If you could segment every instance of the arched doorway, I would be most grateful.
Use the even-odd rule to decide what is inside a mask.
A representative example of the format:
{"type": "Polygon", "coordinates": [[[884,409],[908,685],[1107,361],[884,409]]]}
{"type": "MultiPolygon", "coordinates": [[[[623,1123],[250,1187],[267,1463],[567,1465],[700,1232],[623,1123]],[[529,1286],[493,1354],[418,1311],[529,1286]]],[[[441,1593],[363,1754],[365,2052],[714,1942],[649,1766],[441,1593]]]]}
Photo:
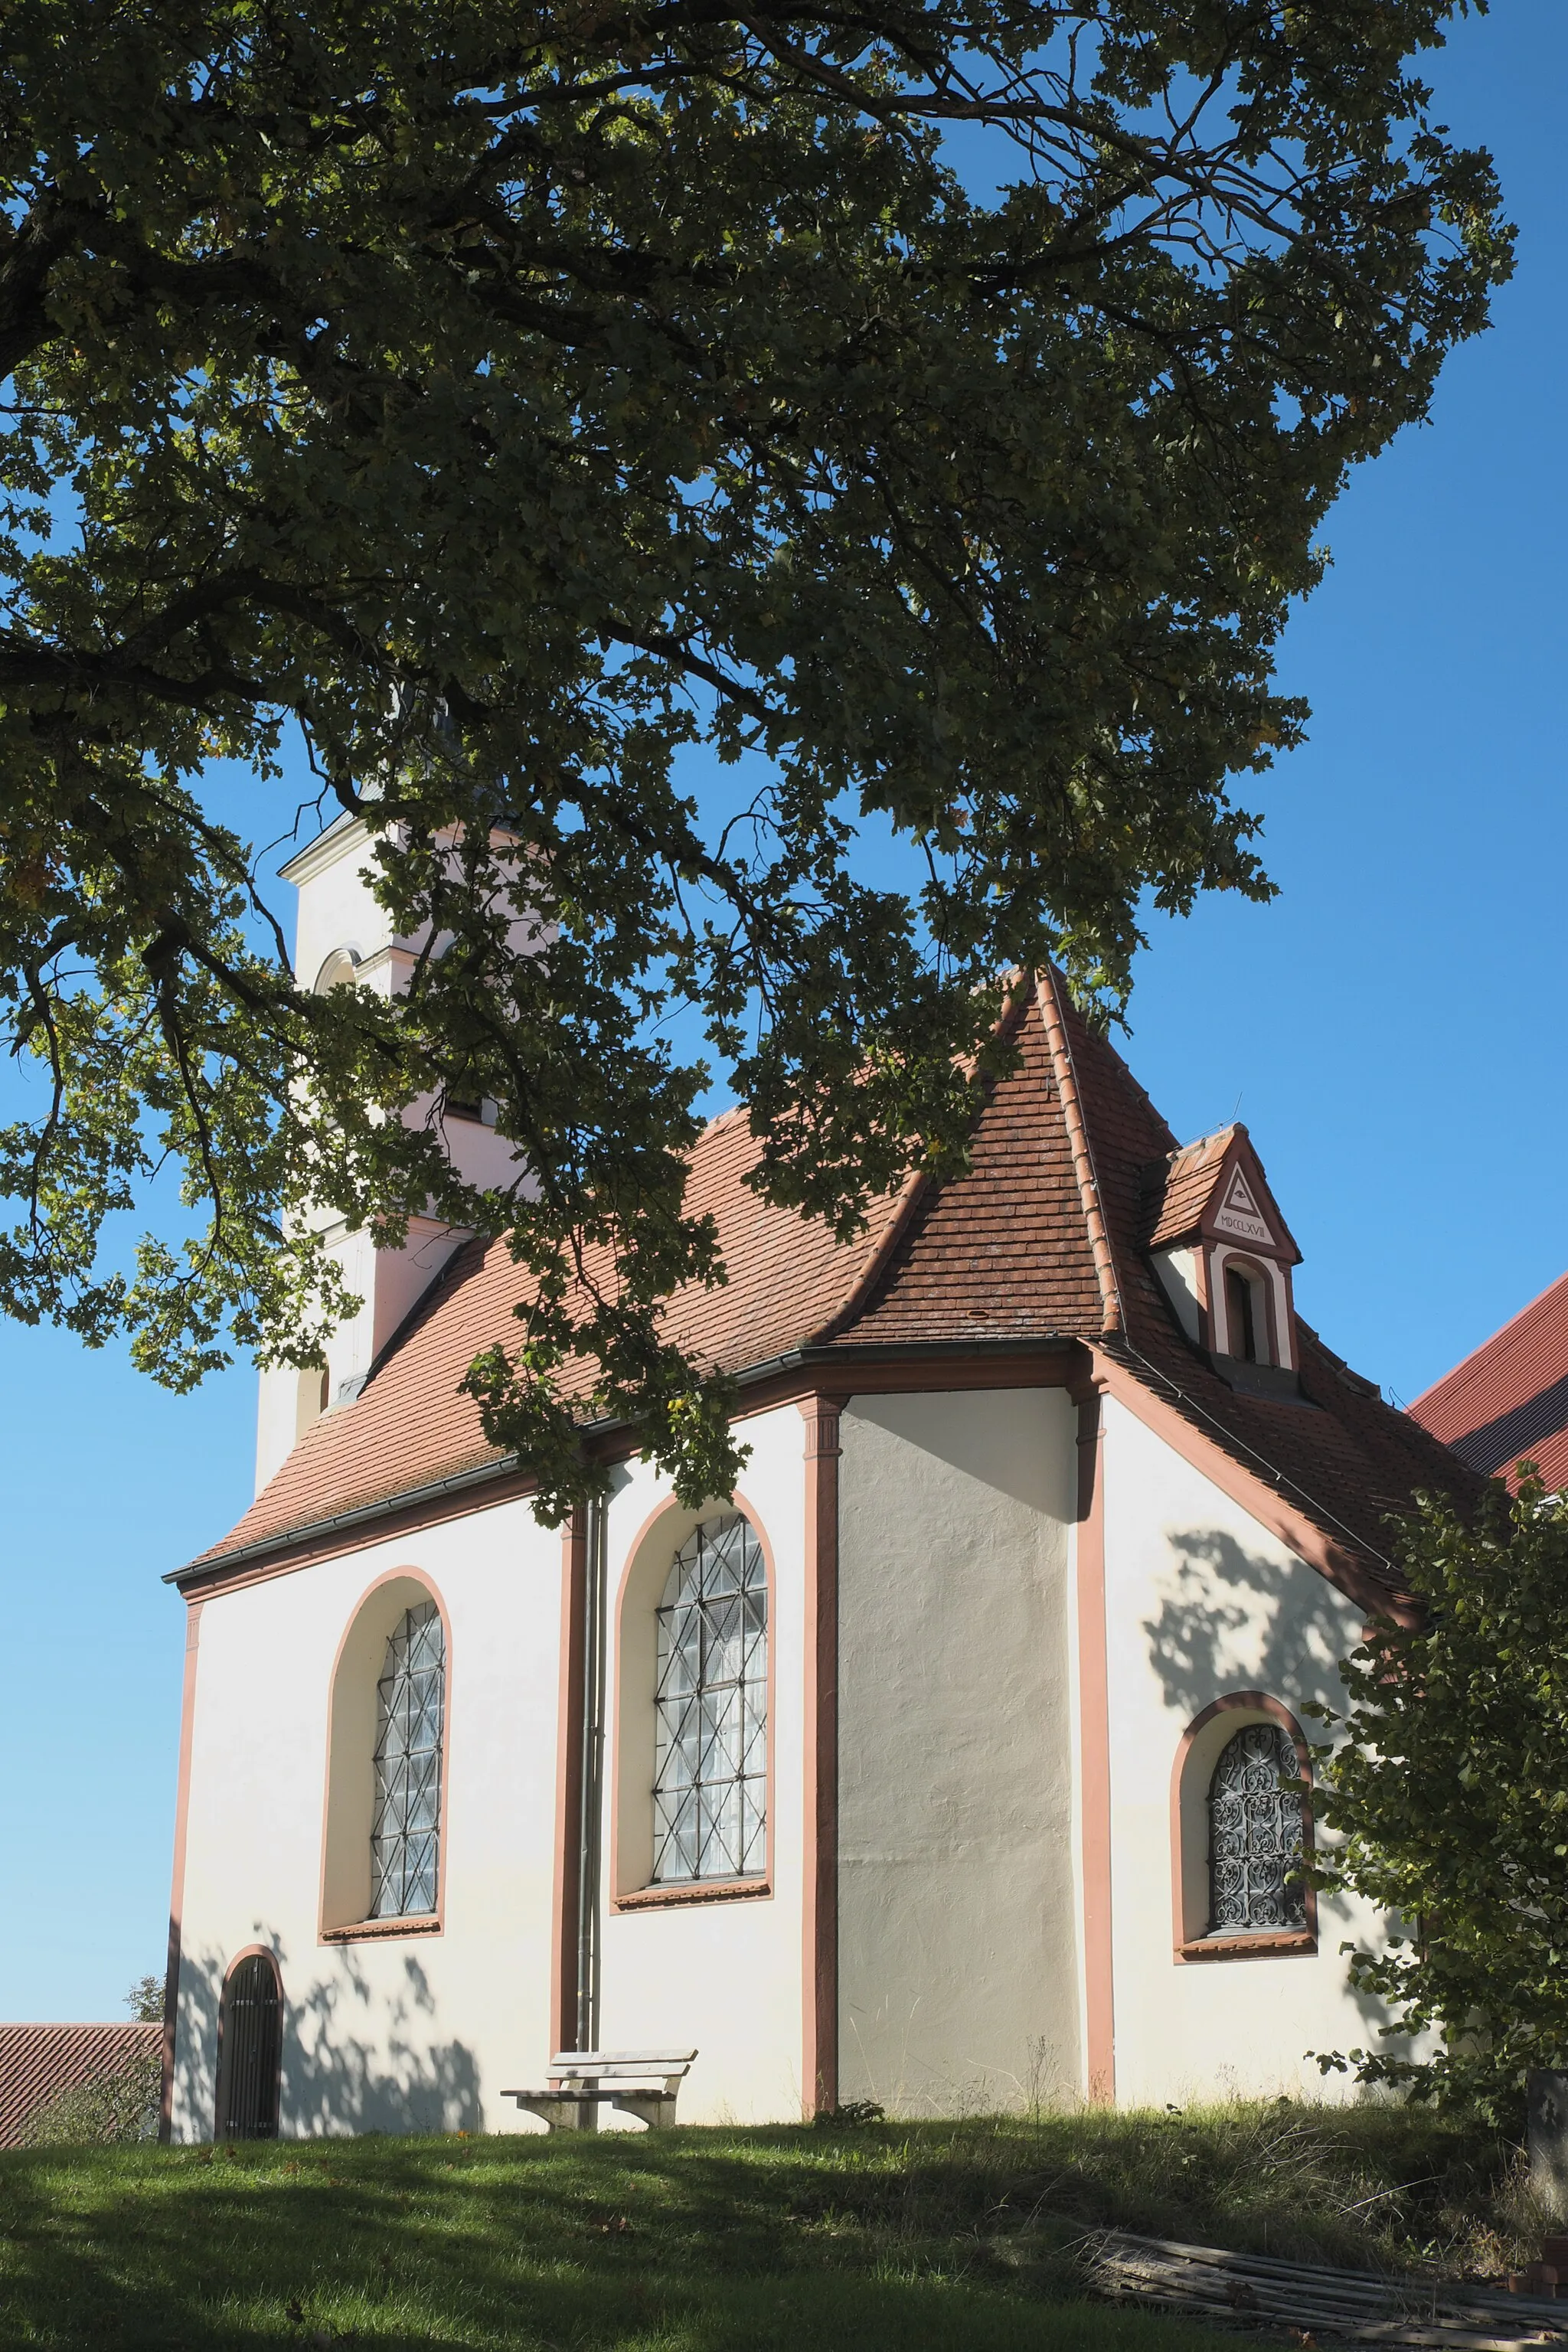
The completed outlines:
{"type": "Polygon", "coordinates": [[[216,2137],[221,2140],[271,2138],[278,2134],[280,2093],[282,2000],[279,1976],[270,1953],[255,1949],[233,1963],[225,1983],[220,2015],[216,2137]]]}

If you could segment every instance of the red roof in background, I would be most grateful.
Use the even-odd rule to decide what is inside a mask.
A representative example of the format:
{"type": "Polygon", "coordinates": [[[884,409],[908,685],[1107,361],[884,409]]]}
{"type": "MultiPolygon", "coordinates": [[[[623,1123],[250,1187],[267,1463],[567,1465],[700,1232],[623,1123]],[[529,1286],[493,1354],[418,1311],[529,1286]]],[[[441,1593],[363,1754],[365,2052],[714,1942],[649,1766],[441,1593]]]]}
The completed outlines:
{"type": "Polygon", "coordinates": [[[1566,1274],[1408,1407],[1409,1414],[1476,1469],[1488,1475],[1509,1470],[1522,1457],[1537,1463],[1549,1491],[1568,1488],[1568,1277],[1566,1274]]]}
{"type": "Polygon", "coordinates": [[[22,2146],[26,2126],[37,2113],[62,2093],[86,2082],[112,2076],[135,2056],[154,2054],[161,2045],[163,2029],[159,2023],[0,2024],[0,2148],[22,2146]]]}
{"type": "MultiPolygon", "coordinates": [[[[1289,1496],[1328,1537],[1386,1576],[1386,1514],[1407,1506],[1415,1485],[1469,1485],[1457,1460],[1299,1325],[1301,1399],[1264,1398],[1236,1391],[1186,1339],[1152,1270],[1144,1243],[1151,1180],[1160,1181],[1178,1142],[1112,1046],[1086,1024],[1049,975],[1019,1008],[1021,1065],[992,1091],[975,1126],[969,1174],[943,1184],[916,1182],[872,1206],[868,1231],[851,1245],[837,1246],[824,1227],[763,1202],[742,1181],[758,1156],[743,1112],[726,1113],[693,1148],[689,1207],[714,1213],[730,1280],[723,1289],[677,1292],[667,1311],[669,1334],[727,1371],[743,1372],[809,1346],[850,1358],[865,1346],[1075,1339],[1104,1346],[1202,1433],[1289,1496]]],[[[381,1359],[358,1398],[318,1420],[245,1517],[193,1570],[249,1546],[280,1547],[332,1520],[505,1460],[486,1444],[474,1403],[458,1394],[458,1381],[480,1349],[516,1332],[511,1311],[527,1282],[502,1243],[474,1244],[457,1255],[381,1359]]]]}

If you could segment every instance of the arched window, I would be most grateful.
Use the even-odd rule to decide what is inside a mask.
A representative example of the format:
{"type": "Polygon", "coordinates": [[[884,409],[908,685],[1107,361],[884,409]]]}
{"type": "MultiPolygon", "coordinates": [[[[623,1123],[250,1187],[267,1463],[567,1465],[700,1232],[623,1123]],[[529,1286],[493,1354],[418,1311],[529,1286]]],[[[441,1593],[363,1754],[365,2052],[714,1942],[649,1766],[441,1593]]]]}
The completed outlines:
{"type": "Polygon", "coordinates": [[[445,1656],[441,1617],[433,1601],[407,1608],[388,1640],[377,1692],[371,1882],[373,1919],[432,1915],[437,1909],[445,1656]]]}
{"type": "Polygon", "coordinates": [[[355,979],[361,959],[354,948],[344,946],[337,949],[327,958],[317,976],[313,992],[327,993],[337,986],[353,982],[355,979]]]}
{"type": "Polygon", "coordinates": [[[1208,1790],[1211,1935],[1255,1929],[1300,1930],[1307,1927],[1306,1888],[1300,1874],[1303,1841],[1300,1761],[1294,1741],[1278,1723],[1255,1721],[1236,1734],[1222,1748],[1208,1790]],[[1293,1785],[1282,1790],[1282,1778],[1293,1785]]]}
{"type": "Polygon", "coordinates": [[[1256,1294],[1255,1285],[1246,1271],[1233,1264],[1226,1268],[1226,1309],[1231,1354],[1248,1362],[1261,1361],[1259,1302],[1256,1294]]]}
{"type": "Polygon", "coordinates": [[[216,2137],[223,2140],[274,2138],[278,2133],[280,2096],[281,2049],[281,1989],[276,1965],[269,1953],[255,1950],[235,1962],[225,1982],[220,2004],[218,2082],[216,2137]]]}
{"type": "Polygon", "coordinates": [[[767,1586],[763,1549],[747,1518],[732,1514],[700,1525],[676,1555],[658,1612],[654,1805],[654,1884],[754,1877],[765,1869],[767,1586]]]}

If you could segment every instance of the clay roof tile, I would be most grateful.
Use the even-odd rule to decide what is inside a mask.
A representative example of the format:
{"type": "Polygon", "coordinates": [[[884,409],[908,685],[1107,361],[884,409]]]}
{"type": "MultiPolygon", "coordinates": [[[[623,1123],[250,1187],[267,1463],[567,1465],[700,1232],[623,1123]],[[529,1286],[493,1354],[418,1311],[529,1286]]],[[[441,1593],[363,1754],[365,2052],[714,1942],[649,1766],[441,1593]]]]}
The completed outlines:
{"type": "MultiPolygon", "coordinates": [[[[743,1181],[758,1153],[743,1111],[716,1119],[692,1150],[688,1205],[713,1212],[729,1278],[721,1288],[679,1291],[667,1307],[668,1333],[716,1368],[740,1373],[809,1346],[826,1346],[851,1360],[861,1349],[1066,1339],[1111,1347],[1137,1377],[1239,1462],[1280,1485],[1336,1544],[1348,1545],[1386,1576],[1387,1517],[1419,1484],[1466,1486],[1470,1474],[1435,1438],[1346,1370],[1301,1326],[1301,1400],[1283,1402],[1237,1392],[1183,1334],[1150,1263],[1149,1168],[1163,1167],[1165,1194],[1214,1173],[1237,1129],[1183,1150],[1117,1053],[1050,977],[1018,1010],[1018,1066],[991,1089],[973,1128],[969,1172],[947,1183],[912,1181],[900,1195],[873,1202],[865,1234],[840,1246],[822,1225],[765,1202],[743,1181]]],[[[341,1516],[395,1505],[397,1496],[502,1463],[458,1384],[476,1354],[512,1333],[527,1279],[501,1242],[463,1249],[380,1361],[358,1399],[322,1416],[207,1562],[244,1547],[281,1542],[341,1516]]]]}

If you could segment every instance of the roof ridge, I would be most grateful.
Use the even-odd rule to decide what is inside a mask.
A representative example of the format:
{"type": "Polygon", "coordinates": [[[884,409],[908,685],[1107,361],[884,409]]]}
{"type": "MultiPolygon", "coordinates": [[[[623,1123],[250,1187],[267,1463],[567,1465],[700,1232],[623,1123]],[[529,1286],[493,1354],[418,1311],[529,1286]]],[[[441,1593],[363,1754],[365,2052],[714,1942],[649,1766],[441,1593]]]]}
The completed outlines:
{"type": "Polygon", "coordinates": [[[1126,1328],[1121,1292],[1074,1060],[1063,1015],[1055,967],[1047,963],[1036,977],[1036,995],[1044,1024],[1101,1299],[1101,1338],[1121,1335],[1126,1328]]]}
{"type": "Polygon", "coordinates": [[[1173,1150],[1163,1156],[1168,1160],[1184,1157],[1218,1140],[1222,1137],[1230,1139],[1239,1132],[1250,1135],[1244,1122],[1232,1120],[1211,1130],[1207,1130],[1185,1142],[1177,1144],[1173,1150]]]}

